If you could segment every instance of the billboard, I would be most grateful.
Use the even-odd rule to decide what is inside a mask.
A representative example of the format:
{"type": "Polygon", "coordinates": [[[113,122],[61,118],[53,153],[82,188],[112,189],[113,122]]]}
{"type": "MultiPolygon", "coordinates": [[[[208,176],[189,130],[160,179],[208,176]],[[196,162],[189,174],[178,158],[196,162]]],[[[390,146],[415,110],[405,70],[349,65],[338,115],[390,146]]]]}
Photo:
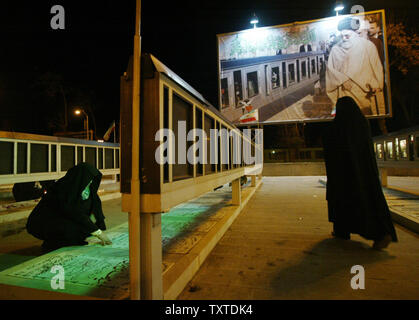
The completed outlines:
{"type": "Polygon", "coordinates": [[[366,117],[386,117],[391,116],[390,92],[384,10],[345,15],[272,27],[257,28],[231,33],[217,35],[218,47],[219,81],[219,103],[221,112],[236,125],[242,124],[323,121],[333,118],[334,107],[338,97],[351,96],[357,103],[366,117]]]}

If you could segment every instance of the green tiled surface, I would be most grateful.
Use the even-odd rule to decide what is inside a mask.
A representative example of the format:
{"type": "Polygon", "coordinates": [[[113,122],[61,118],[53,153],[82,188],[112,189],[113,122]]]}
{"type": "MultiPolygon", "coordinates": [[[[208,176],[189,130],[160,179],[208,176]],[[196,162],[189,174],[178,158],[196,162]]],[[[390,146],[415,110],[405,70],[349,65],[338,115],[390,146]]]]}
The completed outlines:
{"type": "MultiPolygon", "coordinates": [[[[88,239],[89,245],[85,246],[69,247],[62,248],[53,252],[34,258],[30,257],[10,255],[0,255],[0,262],[2,266],[0,274],[0,283],[18,286],[54,291],[51,286],[51,281],[56,274],[51,272],[51,268],[55,265],[62,265],[65,271],[65,289],[56,289],[59,291],[71,294],[93,296],[107,298],[115,298],[128,295],[129,282],[128,271],[129,273],[128,222],[111,229],[106,232],[114,244],[107,246],[101,246],[96,238],[92,237],[88,239]]],[[[226,205],[231,198],[231,188],[226,186],[221,189],[207,194],[180,205],[162,215],[162,235],[163,253],[187,253],[200,239],[221,217],[217,214],[217,210],[226,205]]],[[[163,271],[170,267],[170,263],[163,262],[163,271]]]]}

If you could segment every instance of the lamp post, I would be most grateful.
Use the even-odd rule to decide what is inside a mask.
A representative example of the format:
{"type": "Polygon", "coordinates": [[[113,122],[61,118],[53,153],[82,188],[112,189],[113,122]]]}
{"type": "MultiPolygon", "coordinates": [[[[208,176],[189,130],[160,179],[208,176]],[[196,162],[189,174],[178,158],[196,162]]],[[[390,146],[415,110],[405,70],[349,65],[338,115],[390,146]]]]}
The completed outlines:
{"type": "Polygon", "coordinates": [[[339,10],[340,11],[344,9],[344,5],[343,5],[342,1],[336,1],[336,4],[334,9],[336,12],[336,16],[340,15],[339,14],[339,10]]]}
{"type": "Polygon", "coordinates": [[[86,117],[86,139],[89,140],[90,140],[89,127],[88,115],[83,109],[79,108],[80,109],[76,109],[75,112],[76,115],[80,115],[82,112],[86,117]]]}

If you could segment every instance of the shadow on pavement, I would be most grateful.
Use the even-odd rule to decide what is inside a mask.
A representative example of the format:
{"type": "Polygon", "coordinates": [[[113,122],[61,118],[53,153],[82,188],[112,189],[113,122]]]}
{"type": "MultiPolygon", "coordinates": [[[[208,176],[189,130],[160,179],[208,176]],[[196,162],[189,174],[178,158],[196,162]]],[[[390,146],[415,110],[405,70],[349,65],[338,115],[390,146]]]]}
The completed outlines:
{"type": "Polygon", "coordinates": [[[304,255],[302,259],[299,263],[280,270],[271,283],[274,293],[282,296],[295,291],[303,290],[308,290],[312,287],[319,285],[321,281],[333,276],[342,278],[342,272],[347,274],[347,282],[349,289],[350,279],[356,274],[350,274],[353,265],[362,265],[367,271],[367,266],[370,264],[396,258],[390,255],[385,251],[378,251],[374,250],[368,245],[362,242],[350,240],[344,240],[331,238],[323,240],[318,243],[308,250],[303,251],[304,255]]]}

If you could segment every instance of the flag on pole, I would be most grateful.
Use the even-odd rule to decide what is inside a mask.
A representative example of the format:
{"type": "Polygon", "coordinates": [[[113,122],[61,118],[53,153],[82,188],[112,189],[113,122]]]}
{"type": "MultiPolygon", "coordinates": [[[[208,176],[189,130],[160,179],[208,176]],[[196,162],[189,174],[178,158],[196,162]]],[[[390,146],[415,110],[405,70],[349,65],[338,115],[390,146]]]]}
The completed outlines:
{"type": "Polygon", "coordinates": [[[112,132],[114,131],[116,126],[115,122],[114,120],[108,129],[105,133],[103,137],[104,142],[105,141],[108,141],[112,132]]]}

